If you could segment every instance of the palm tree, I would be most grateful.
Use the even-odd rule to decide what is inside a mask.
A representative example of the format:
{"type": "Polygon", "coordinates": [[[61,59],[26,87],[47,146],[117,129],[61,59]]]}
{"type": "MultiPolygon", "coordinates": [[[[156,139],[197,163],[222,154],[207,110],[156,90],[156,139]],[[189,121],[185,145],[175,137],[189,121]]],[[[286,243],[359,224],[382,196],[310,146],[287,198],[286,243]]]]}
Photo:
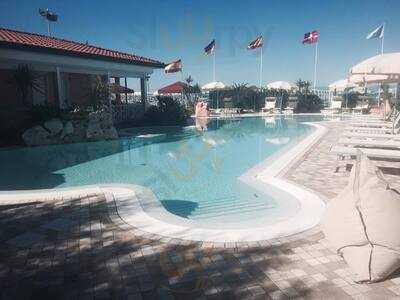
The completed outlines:
{"type": "Polygon", "coordinates": [[[307,93],[309,92],[309,89],[311,85],[312,84],[308,81],[300,79],[299,78],[296,82],[296,86],[297,86],[300,93],[308,94],[307,93]]]}
{"type": "Polygon", "coordinates": [[[191,86],[191,84],[194,80],[190,74],[189,76],[185,78],[185,82],[190,86],[191,86]]]}
{"type": "Polygon", "coordinates": [[[39,76],[35,74],[31,68],[27,65],[18,65],[17,69],[13,72],[13,80],[17,86],[23,105],[29,106],[31,102],[28,98],[32,98],[32,91],[36,91],[43,95],[45,94],[39,83],[39,76]]]}

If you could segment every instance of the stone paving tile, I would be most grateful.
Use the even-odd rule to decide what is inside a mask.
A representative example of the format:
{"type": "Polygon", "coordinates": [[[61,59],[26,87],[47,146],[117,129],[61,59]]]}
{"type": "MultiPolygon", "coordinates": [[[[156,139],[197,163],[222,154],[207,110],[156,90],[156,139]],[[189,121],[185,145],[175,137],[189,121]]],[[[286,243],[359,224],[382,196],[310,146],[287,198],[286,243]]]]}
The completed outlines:
{"type": "MultiPolygon", "coordinates": [[[[144,233],[123,223],[102,194],[96,195],[91,194],[73,198],[57,199],[43,199],[11,203],[0,203],[0,299],[307,299],[391,299],[400,298],[400,275],[396,274],[386,281],[368,285],[356,284],[352,281],[352,274],[342,258],[335,254],[318,229],[312,234],[245,244],[228,243],[224,244],[198,243],[176,240],[144,233]]],[[[328,134],[284,175],[287,179],[315,190],[328,198],[334,197],[347,182],[349,171],[345,167],[334,173],[336,158],[329,153],[329,149],[340,134],[337,124],[330,122],[328,134]]],[[[386,174],[393,185],[399,185],[398,177],[392,169],[385,169],[386,174]]],[[[386,162],[381,162],[384,167],[394,167],[386,162]]]]}

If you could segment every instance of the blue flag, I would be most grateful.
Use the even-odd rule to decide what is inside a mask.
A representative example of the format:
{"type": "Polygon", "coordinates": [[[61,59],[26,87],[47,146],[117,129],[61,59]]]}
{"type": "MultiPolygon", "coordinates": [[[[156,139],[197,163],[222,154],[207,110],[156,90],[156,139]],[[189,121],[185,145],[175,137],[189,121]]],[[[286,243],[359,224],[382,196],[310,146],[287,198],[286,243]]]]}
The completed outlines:
{"type": "Polygon", "coordinates": [[[213,39],[204,49],[204,51],[205,55],[209,55],[213,53],[215,50],[215,40],[213,39]]]}
{"type": "Polygon", "coordinates": [[[384,34],[384,26],[385,28],[384,24],[382,24],[370,33],[367,35],[366,39],[370,39],[381,38],[379,39],[383,38],[384,34]]]}

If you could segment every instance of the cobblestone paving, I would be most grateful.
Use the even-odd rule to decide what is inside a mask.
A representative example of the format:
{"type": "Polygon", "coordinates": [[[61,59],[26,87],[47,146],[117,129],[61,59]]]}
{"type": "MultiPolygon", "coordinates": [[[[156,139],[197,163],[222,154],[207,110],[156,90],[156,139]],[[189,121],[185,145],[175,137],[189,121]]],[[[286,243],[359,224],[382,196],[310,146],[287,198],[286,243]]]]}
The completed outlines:
{"type": "MultiPolygon", "coordinates": [[[[351,273],[342,259],[330,250],[321,232],[303,239],[286,242],[275,240],[259,243],[248,243],[246,247],[238,248],[211,247],[206,243],[193,243],[174,241],[152,235],[144,236],[135,234],[136,229],[128,227],[119,220],[116,212],[110,209],[103,194],[71,198],[0,203],[0,299],[293,299],[297,298],[312,299],[389,299],[400,298],[400,277],[395,276],[383,282],[368,285],[356,284],[351,280],[351,273]]],[[[330,130],[323,140],[294,167],[286,174],[289,179],[313,189],[329,197],[335,195],[346,182],[347,170],[341,170],[339,174],[335,173],[333,162],[337,159],[328,153],[330,145],[337,137],[337,127],[330,125],[330,130]]]]}

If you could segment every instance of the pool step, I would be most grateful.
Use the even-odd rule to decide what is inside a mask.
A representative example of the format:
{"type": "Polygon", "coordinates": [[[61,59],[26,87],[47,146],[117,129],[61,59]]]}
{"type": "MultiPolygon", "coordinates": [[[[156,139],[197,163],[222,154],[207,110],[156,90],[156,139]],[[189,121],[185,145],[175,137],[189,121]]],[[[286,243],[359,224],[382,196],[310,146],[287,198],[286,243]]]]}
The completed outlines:
{"type": "Polygon", "coordinates": [[[222,217],[230,215],[234,215],[238,214],[239,215],[250,212],[263,210],[272,209],[273,207],[274,206],[269,206],[263,205],[265,206],[258,205],[260,206],[243,206],[238,209],[233,207],[229,209],[225,209],[221,211],[217,211],[212,213],[200,214],[201,215],[195,214],[189,216],[193,219],[199,220],[208,219],[209,219],[217,217],[222,217]]]}
{"type": "MultiPolygon", "coordinates": [[[[203,203],[200,207],[196,208],[190,216],[190,218],[199,219],[213,218],[214,217],[227,215],[238,214],[252,211],[257,210],[261,210],[274,208],[273,204],[262,201],[254,202],[249,202],[241,203],[238,201],[236,202],[228,202],[216,204],[212,202],[207,202],[207,204],[203,203]]],[[[183,207],[181,209],[175,208],[174,211],[179,215],[183,215],[187,214],[187,210],[183,207]]]]}

